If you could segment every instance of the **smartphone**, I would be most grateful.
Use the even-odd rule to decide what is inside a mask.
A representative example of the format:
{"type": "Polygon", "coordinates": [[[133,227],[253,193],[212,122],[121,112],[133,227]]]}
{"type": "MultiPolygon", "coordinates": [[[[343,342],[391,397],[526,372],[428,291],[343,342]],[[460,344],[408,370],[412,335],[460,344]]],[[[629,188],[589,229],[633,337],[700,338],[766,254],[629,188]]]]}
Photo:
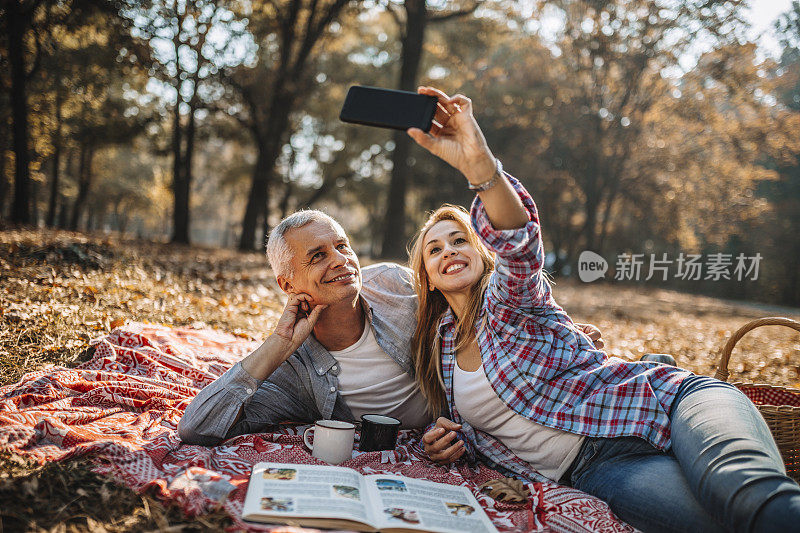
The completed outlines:
{"type": "Polygon", "coordinates": [[[403,130],[413,127],[418,128],[426,132],[430,130],[437,105],[437,97],[412,92],[361,86],[353,86],[349,89],[339,117],[343,122],[394,129],[403,130]]]}

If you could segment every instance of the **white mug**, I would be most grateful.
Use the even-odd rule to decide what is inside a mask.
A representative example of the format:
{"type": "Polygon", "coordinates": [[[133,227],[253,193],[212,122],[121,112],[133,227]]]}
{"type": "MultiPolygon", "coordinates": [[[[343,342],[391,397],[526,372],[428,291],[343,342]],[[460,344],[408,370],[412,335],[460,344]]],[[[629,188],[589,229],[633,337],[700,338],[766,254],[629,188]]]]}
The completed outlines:
{"type": "Polygon", "coordinates": [[[312,456],[331,464],[338,464],[352,458],[355,429],[355,425],[347,422],[331,420],[318,420],[314,426],[306,429],[303,434],[303,441],[306,447],[312,451],[312,456]],[[309,440],[309,431],[314,431],[314,444],[312,445],[309,440]]]}

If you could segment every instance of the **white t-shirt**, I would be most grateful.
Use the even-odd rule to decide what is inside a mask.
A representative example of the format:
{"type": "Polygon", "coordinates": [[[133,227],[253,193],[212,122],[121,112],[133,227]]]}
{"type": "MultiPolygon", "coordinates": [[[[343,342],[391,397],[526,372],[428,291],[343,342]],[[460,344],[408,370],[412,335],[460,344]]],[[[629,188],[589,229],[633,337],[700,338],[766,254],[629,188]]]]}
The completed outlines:
{"type": "Polygon", "coordinates": [[[341,369],[338,376],[340,393],[355,417],[359,419],[361,415],[371,413],[385,415],[400,419],[402,428],[423,428],[432,418],[427,414],[425,399],[415,382],[378,344],[371,326],[368,322],[360,339],[354,344],[342,350],[330,352],[339,363],[341,369]]]}
{"type": "Polygon", "coordinates": [[[578,454],[584,437],[538,424],[514,412],[498,397],[491,385],[482,366],[473,372],[464,371],[456,363],[453,380],[453,391],[455,406],[460,416],[472,426],[491,435],[499,440],[517,456],[531,464],[538,472],[551,479],[558,481],[578,454]]]}

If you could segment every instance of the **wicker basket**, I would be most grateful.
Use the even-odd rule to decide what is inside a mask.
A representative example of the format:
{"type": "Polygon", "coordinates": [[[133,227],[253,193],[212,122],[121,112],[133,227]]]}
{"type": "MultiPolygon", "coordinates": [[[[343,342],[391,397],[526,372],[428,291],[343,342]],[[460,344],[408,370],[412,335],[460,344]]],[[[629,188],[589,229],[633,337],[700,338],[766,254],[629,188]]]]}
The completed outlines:
{"type": "MultiPolygon", "coordinates": [[[[800,482],[800,389],[760,384],[736,382],[732,383],[745,393],[755,404],[769,426],[786,466],[787,475],[800,482]]],[[[725,345],[715,377],[727,382],[729,358],[736,343],[748,332],[758,327],[768,325],[781,325],[790,327],[800,332],[800,322],[780,317],[767,317],[749,322],[737,330],[725,345]]]]}

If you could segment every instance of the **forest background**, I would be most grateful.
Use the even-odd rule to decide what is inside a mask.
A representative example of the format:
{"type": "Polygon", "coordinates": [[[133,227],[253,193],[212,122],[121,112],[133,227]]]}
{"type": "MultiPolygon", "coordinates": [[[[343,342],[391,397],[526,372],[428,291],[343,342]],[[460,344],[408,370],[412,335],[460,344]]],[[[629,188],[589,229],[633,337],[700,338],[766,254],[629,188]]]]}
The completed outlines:
{"type": "MultiPolygon", "coordinates": [[[[713,376],[723,344],[741,324],[769,314],[800,318],[800,4],[797,0],[523,0],[144,0],[1,0],[0,5],[0,384],[15,384],[24,374],[56,365],[72,368],[92,358],[90,340],[132,321],[215,328],[256,340],[271,330],[283,306],[262,252],[265,233],[285,214],[303,207],[321,208],[341,220],[362,260],[405,259],[405,245],[427,212],[446,201],[467,206],[472,198],[459,173],[412,144],[404,133],[343,124],[337,116],[348,87],[357,84],[414,90],[421,83],[470,96],[492,151],[532,192],[541,214],[548,269],[556,279],[555,295],[574,319],[601,327],[608,354],[632,360],[647,352],[672,353],[683,368],[713,376]],[[578,281],[580,254],[591,250],[608,262],[607,283],[578,281]],[[773,24],[759,26],[772,44],[769,51],[750,24],[779,5],[786,8],[773,24]],[[747,272],[737,271],[739,256],[748,259],[747,272]],[[689,274],[689,257],[704,269],[689,274]]],[[[0,452],[0,529],[19,531],[219,531],[232,522],[222,511],[191,518],[150,492],[138,493],[94,472],[86,456],[41,465],[19,454],[0,452]]],[[[761,328],[738,343],[730,366],[737,380],[800,387],[799,342],[791,329],[761,328]]]]}
{"type": "Polygon", "coordinates": [[[361,257],[404,259],[406,243],[427,212],[445,202],[468,205],[472,197],[456,171],[414,146],[405,133],[343,124],[337,116],[348,87],[357,84],[414,90],[421,83],[470,96],[490,146],[506,167],[531,190],[541,212],[548,270],[557,276],[575,276],[581,251],[592,250],[608,260],[611,280],[623,254],[642,254],[644,273],[662,257],[671,261],[670,276],[653,275],[646,283],[733,298],[800,306],[800,4],[795,0],[770,30],[781,51],[764,55],[749,31],[747,11],[767,2],[732,0],[615,0],[605,1],[403,0],[10,0],[0,8],[0,224],[120,233],[141,239],[251,249],[261,248],[268,229],[287,213],[303,207],[322,208],[343,222],[361,257]],[[677,258],[692,255],[729,261],[728,277],[703,273],[697,280],[676,275],[677,258]],[[733,275],[737,257],[760,257],[760,272],[743,280],[733,275]]]}

